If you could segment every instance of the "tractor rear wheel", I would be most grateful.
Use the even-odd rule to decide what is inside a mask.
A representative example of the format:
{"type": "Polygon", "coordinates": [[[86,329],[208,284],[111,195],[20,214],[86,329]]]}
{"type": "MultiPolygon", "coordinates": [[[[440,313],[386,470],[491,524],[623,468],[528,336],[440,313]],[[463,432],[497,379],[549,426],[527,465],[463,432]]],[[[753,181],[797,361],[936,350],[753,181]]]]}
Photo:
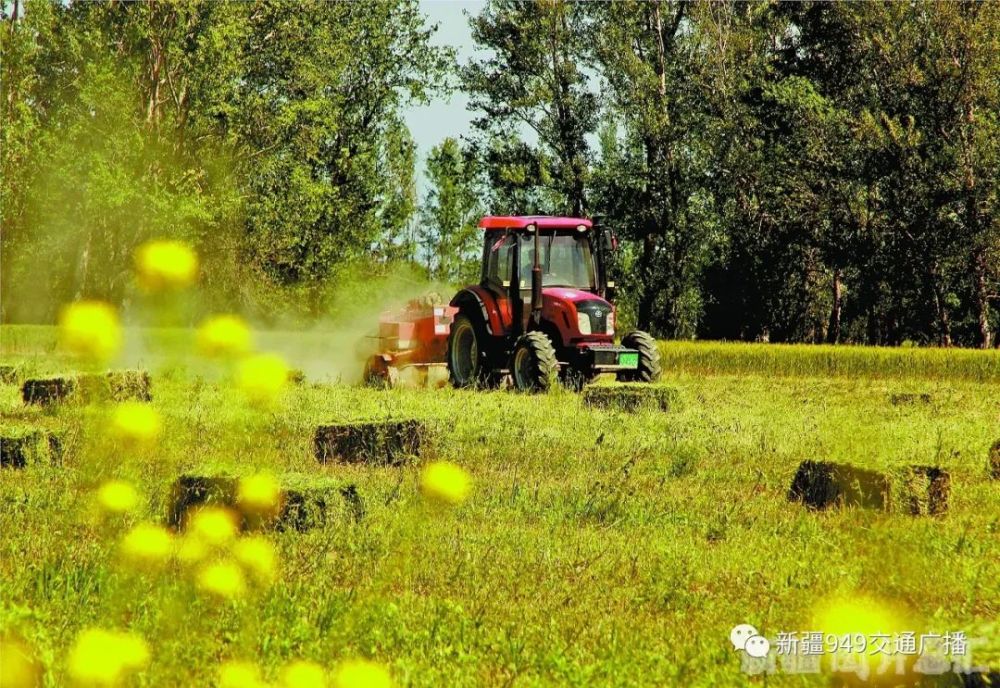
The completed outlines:
{"type": "Polygon", "coordinates": [[[520,391],[531,392],[541,392],[548,391],[556,378],[559,368],[554,348],[548,336],[537,330],[520,336],[515,345],[510,366],[515,388],[520,391]]]}
{"type": "Polygon", "coordinates": [[[621,344],[626,347],[638,350],[639,354],[639,361],[637,369],[622,371],[617,374],[617,379],[622,382],[655,382],[660,379],[662,372],[659,351],[654,338],[648,333],[641,331],[633,331],[622,337],[621,344]]]}
{"type": "Polygon", "coordinates": [[[452,322],[448,340],[447,361],[450,383],[457,388],[466,388],[476,386],[495,386],[494,381],[500,377],[489,367],[485,352],[486,336],[481,326],[465,313],[459,313],[452,322]]]}

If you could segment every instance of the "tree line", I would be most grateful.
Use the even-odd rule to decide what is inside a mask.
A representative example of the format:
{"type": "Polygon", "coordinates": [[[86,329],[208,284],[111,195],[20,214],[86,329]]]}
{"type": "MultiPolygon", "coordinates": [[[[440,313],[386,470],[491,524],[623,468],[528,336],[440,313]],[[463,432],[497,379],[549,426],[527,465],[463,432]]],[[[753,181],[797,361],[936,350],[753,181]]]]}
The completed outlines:
{"type": "Polygon", "coordinates": [[[597,3],[491,1],[468,17],[480,56],[465,64],[430,40],[433,33],[412,1],[371,3],[33,3],[7,5],[3,47],[2,227],[4,319],[40,317],[18,302],[25,282],[38,294],[128,299],[127,256],[146,235],[176,235],[198,244],[218,292],[264,311],[280,302],[319,313],[332,288],[350,278],[409,264],[435,281],[474,280],[480,243],[475,223],[481,213],[554,213],[592,216],[622,238],[616,269],[622,317],[663,337],[993,347],[1000,322],[1000,3],[824,3],[629,1],[597,3]],[[405,108],[455,89],[467,92],[474,115],[472,136],[441,141],[423,163],[428,192],[417,198],[415,146],[402,118],[405,108]]]}

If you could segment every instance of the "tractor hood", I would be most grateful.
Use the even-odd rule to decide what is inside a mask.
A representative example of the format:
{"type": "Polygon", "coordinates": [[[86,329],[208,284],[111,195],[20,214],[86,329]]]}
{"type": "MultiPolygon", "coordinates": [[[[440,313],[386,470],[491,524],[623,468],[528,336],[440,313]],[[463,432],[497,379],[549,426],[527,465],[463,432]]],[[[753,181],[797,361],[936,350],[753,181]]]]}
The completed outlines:
{"type": "Polygon", "coordinates": [[[614,323],[614,308],[608,301],[591,292],[573,288],[547,287],[542,289],[543,319],[555,324],[564,343],[583,340],[599,341],[613,339],[614,323]]]}
{"type": "Polygon", "coordinates": [[[556,287],[544,287],[542,291],[544,298],[550,298],[575,303],[581,301],[598,300],[607,303],[600,297],[590,292],[574,288],[556,287]]]}

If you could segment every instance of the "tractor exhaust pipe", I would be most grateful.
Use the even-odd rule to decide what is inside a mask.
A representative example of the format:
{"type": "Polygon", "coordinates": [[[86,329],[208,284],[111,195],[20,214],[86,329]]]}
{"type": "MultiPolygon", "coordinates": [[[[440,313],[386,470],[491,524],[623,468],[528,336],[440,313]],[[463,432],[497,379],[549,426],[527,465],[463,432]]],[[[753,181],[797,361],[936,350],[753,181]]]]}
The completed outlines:
{"type": "Polygon", "coordinates": [[[536,326],[541,322],[542,300],[542,272],[540,264],[540,243],[539,230],[536,224],[534,235],[534,252],[531,283],[531,317],[536,326]]]}

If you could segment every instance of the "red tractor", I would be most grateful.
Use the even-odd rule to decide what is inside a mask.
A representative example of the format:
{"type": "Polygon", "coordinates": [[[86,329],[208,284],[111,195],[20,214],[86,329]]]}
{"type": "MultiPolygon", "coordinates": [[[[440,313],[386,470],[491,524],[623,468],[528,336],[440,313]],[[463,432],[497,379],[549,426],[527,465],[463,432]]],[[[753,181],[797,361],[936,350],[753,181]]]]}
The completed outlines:
{"type": "Polygon", "coordinates": [[[608,262],[617,244],[611,232],[594,228],[590,220],[547,216],[488,216],[480,222],[484,235],[481,280],[459,291],[447,306],[425,306],[426,312],[415,307],[384,317],[380,325],[380,351],[369,360],[366,377],[393,382],[394,367],[447,364],[449,379],[455,387],[497,387],[509,375],[518,391],[546,391],[556,379],[577,390],[601,373],[615,373],[620,381],[657,381],[661,373],[659,354],[652,336],[637,330],[623,336],[620,345],[615,345],[614,283],[607,279],[608,262]]]}

